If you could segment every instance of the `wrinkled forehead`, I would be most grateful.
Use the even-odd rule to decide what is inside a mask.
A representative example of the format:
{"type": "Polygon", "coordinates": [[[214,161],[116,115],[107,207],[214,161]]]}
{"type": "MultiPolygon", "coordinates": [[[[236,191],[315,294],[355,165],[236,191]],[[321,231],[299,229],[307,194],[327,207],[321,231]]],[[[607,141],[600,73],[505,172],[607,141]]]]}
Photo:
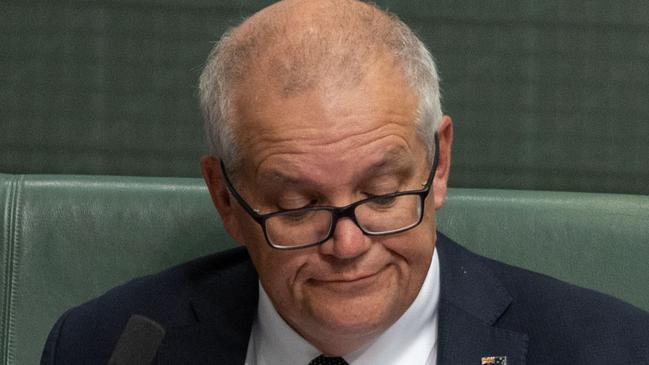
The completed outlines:
{"type": "Polygon", "coordinates": [[[417,136],[416,129],[418,98],[389,57],[378,60],[366,68],[363,77],[358,83],[344,87],[334,84],[318,86],[290,96],[286,96],[275,92],[260,81],[251,83],[245,88],[246,92],[238,101],[236,113],[236,124],[234,129],[242,162],[254,171],[263,170],[264,164],[290,166],[320,166],[325,171],[336,171],[337,166],[350,168],[379,163],[384,152],[392,151],[385,156],[391,157],[394,150],[406,155],[425,148],[417,136]]]}

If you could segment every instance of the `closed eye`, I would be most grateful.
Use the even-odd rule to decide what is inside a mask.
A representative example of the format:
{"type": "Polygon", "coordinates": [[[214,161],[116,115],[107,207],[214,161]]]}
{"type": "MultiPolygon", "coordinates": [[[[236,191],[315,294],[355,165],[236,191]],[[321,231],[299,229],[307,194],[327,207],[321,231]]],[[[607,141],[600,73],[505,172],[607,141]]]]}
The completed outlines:
{"type": "Polygon", "coordinates": [[[308,210],[296,210],[298,211],[293,211],[285,213],[281,215],[282,219],[286,221],[290,221],[297,222],[302,221],[306,219],[310,216],[312,215],[312,211],[308,210]]]}
{"type": "Polygon", "coordinates": [[[279,211],[294,210],[296,210],[308,208],[315,206],[317,203],[317,201],[316,200],[312,200],[307,203],[301,206],[293,207],[285,207],[279,204],[277,204],[277,207],[279,211]]]}
{"type": "Polygon", "coordinates": [[[385,206],[388,206],[394,203],[394,202],[397,197],[392,194],[396,193],[398,192],[393,193],[381,195],[371,195],[369,196],[369,200],[374,204],[385,206]]]}

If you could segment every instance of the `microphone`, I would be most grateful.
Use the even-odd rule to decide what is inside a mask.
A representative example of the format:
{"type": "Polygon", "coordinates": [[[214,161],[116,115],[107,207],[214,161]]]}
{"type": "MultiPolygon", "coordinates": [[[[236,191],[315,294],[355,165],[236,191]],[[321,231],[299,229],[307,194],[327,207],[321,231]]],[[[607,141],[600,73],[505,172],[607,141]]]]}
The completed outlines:
{"type": "Polygon", "coordinates": [[[142,315],[134,314],[129,319],[124,329],[119,338],[109,361],[108,365],[137,365],[151,364],[157,352],[159,346],[166,333],[163,327],[158,323],[142,315]]]}

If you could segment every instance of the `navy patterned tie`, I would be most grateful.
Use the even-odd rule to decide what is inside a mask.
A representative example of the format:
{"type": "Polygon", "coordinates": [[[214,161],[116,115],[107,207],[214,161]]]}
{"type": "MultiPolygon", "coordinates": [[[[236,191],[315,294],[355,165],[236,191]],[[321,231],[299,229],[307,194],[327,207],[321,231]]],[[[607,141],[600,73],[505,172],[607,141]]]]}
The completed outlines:
{"type": "Polygon", "coordinates": [[[308,365],[350,365],[341,357],[327,357],[323,355],[320,355],[311,361],[308,365]]]}

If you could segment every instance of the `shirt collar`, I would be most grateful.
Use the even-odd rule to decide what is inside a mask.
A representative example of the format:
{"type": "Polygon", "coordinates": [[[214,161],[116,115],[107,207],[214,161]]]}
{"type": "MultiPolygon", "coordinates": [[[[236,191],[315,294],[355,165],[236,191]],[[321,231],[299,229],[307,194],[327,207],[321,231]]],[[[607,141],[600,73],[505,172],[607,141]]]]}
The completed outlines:
{"type": "MultiPolygon", "coordinates": [[[[439,260],[435,249],[430,266],[419,293],[409,308],[395,323],[368,345],[343,357],[352,365],[365,365],[381,363],[394,364],[427,364],[429,358],[436,356],[437,333],[437,310],[440,292],[439,260]]],[[[259,284],[259,297],[258,312],[250,340],[250,347],[254,348],[254,352],[248,354],[253,356],[257,365],[282,363],[289,364],[307,364],[321,352],[295,332],[278,314],[263,287],[259,284]]]]}

